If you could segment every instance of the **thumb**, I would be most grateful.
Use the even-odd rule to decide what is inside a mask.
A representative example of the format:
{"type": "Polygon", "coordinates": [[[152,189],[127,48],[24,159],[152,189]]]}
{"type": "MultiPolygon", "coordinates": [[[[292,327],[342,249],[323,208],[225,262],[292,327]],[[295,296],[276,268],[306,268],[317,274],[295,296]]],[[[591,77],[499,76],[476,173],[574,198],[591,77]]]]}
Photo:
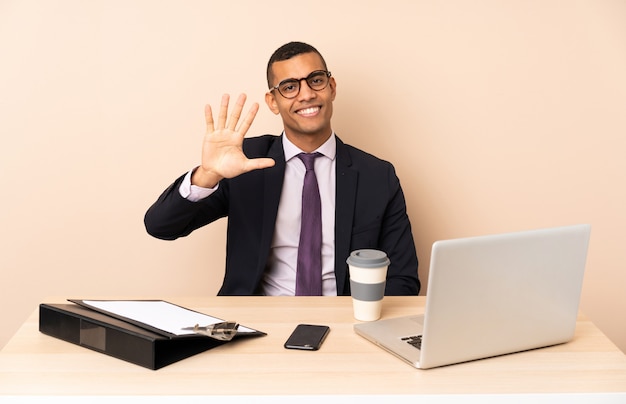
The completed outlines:
{"type": "Polygon", "coordinates": [[[275,165],[275,161],[270,158],[257,158],[253,159],[249,159],[245,162],[244,169],[247,172],[259,169],[269,168],[275,165]]]}

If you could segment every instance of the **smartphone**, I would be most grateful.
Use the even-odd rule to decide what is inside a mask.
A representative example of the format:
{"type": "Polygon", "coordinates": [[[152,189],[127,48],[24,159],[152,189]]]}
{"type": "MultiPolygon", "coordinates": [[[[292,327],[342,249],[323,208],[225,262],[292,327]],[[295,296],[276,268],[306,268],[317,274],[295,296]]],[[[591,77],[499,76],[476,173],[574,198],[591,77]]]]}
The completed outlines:
{"type": "Polygon", "coordinates": [[[283,346],[288,349],[313,350],[318,350],[331,329],[327,326],[321,325],[299,324],[294,330],[283,346]]]}

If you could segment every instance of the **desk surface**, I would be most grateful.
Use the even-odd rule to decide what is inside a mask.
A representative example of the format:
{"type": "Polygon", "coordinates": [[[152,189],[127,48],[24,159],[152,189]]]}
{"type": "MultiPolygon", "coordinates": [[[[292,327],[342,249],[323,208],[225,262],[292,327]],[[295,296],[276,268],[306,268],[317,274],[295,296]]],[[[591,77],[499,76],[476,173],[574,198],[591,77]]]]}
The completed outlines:
{"type": "MultiPolygon", "coordinates": [[[[233,319],[247,326],[267,332],[268,336],[237,341],[205,352],[154,371],[42,334],[38,330],[38,310],[34,312],[0,353],[0,395],[196,395],[308,395],[321,394],[338,395],[383,394],[474,394],[571,393],[626,392],[626,356],[583,315],[579,317],[574,341],[561,345],[428,370],[417,370],[353,333],[352,303],[348,297],[204,297],[200,298],[175,298],[167,300],[224,319],[233,319]],[[331,326],[331,332],[320,350],[313,352],[283,349],[283,344],[297,323],[325,324],[331,326]]],[[[386,318],[423,312],[425,297],[385,297],[382,317],[386,318]]],[[[62,299],[45,303],[63,303],[62,299]]]]}

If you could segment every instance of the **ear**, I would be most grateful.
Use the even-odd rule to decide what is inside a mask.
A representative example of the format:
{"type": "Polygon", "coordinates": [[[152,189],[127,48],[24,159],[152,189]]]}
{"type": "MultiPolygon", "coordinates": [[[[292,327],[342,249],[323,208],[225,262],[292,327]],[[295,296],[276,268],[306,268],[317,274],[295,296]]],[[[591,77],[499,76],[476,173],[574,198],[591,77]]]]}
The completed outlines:
{"type": "Polygon", "coordinates": [[[265,95],[265,101],[270,110],[276,115],[278,115],[279,111],[276,99],[273,93],[274,92],[267,92],[265,95]]]}

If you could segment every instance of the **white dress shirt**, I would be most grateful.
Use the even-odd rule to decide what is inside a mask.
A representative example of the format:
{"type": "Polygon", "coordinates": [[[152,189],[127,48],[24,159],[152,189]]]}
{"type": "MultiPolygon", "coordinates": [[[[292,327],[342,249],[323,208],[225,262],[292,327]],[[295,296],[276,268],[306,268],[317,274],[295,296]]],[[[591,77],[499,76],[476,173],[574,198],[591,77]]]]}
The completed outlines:
{"type": "MultiPolygon", "coordinates": [[[[282,138],[286,164],[284,178],[268,265],[262,284],[262,289],[265,295],[295,295],[297,256],[300,232],[300,222],[302,206],[302,192],[305,170],[304,164],[296,155],[303,152],[298,148],[283,134],[282,138]]],[[[324,155],[315,160],[315,170],[320,193],[322,212],[322,287],[323,295],[337,295],[334,267],[334,259],[336,159],[336,140],[334,132],[329,139],[315,151],[324,155]]],[[[214,188],[203,188],[191,184],[192,171],[188,172],[179,189],[181,196],[194,202],[207,197],[219,188],[219,184],[214,188]]]]}

